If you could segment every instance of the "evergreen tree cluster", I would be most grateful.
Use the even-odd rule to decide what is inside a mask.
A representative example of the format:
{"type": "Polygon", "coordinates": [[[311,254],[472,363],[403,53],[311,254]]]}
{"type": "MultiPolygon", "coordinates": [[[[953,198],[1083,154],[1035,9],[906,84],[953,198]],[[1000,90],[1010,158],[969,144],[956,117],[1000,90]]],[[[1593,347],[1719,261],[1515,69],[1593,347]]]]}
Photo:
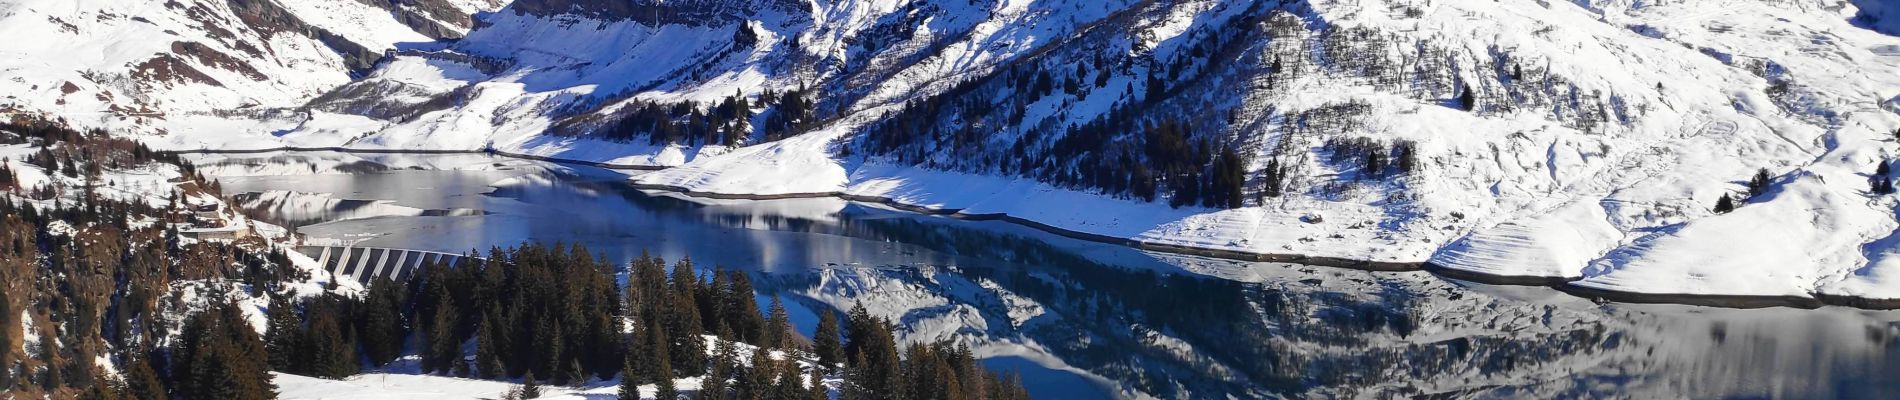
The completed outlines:
{"type": "Polygon", "coordinates": [[[766,141],[775,141],[796,135],[817,125],[816,108],[811,98],[810,90],[802,88],[781,93],[767,90],[760,97],[762,103],[771,106],[771,110],[763,124],[762,130],[766,141]]]}
{"type": "MultiPolygon", "coordinates": [[[[1772,185],[1771,173],[1765,168],[1760,168],[1746,183],[1747,200],[1752,201],[1766,194],[1772,185]]],[[[1712,211],[1718,214],[1724,214],[1732,211],[1741,205],[1730,194],[1724,193],[1718,200],[1712,211]]]]}
{"type": "MultiPolygon", "coordinates": [[[[0,132],[20,132],[20,141],[37,144],[40,149],[24,158],[23,162],[41,169],[50,175],[57,175],[69,178],[86,178],[88,185],[116,185],[115,181],[101,181],[103,171],[122,170],[154,163],[168,164],[177,167],[189,181],[184,186],[191,189],[217,193],[217,184],[200,175],[191,164],[182,161],[176,154],[155,152],[136,140],[113,137],[104,131],[96,130],[81,132],[69,129],[57,123],[38,121],[18,121],[14,122],[0,122],[0,132]]],[[[58,182],[43,184],[39,187],[19,187],[18,172],[7,168],[0,168],[0,192],[10,188],[24,191],[27,197],[38,200],[47,200],[56,197],[66,189],[58,182]]],[[[92,196],[93,187],[86,187],[86,196],[92,196]]]]}
{"type": "Polygon", "coordinates": [[[385,280],[370,286],[369,292],[361,298],[324,294],[299,302],[289,301],[290,295],[273,298],[267,314],[264,340],[269,356],[271,370],[300,375],[337,379],[357,374],[366,360],[371,367],[387,365],[401,355],[411,327],[402,311],[404,296],[397,286],[385,280]]]}
{"type": "MultiPolygon", "coordinates": [[[[0,305],[0,341],[1,349],[18,349],[11,339],[19,329],[21,315],[38,319],[38,345],[23,358],[0,352],[0,389],[10,392],[86,392],[95,396],[145,398],[271,398],[263,347],[247,321],[226,301],[213,297],[210,309],[187,318],[179,342],[166,348],[153,339],[170,331],[165,316],[185,313],[173,301],[168,282],[231,279],[256,284],[254,291],[291,274],[282,270],[290,262],[280,254],[261,254],[239,246],[210,243],[182,246],[167,240],[160,226],[130,229],[122,224],[130,216],[153,216],[133,212],[137,207],[105,198],[93,213],[71,208],[43,211],[0,198],[0,305]],[[75,235],[60,235],[47,229],[54,221],[85,228],[75,235]],[[111,379],[96,362],[104,357],[120,367],[120,379],[111,379]]],[[[213,294],[222,294],[222,288],[213,288],[213,294]]]]}
{"type": "Polygon", "coordinates": [[[486,260],[467,258],[459,265],[430,264],[406,285],[406,302],[396,301],[397,310],[406,311],[414,323],[423,372],[489,378],[534,375],[558,385],[579,384],[593,378],[610,378],[620,370],[620,309],[612,264],[597,259],[581,246],[531,244],[508,250],[493,249],[486,260]],[[472,339],[476,352],[471,366],[463,349],[472,339]]]}
{"type": "Polygon", "coordinates": [[[1748,195],[1751,200],[1761,196],[1765,195],[1772,184],[1771,175],[1766,168],[1761,168],[1753,176],[1747,184],[1748,195]]]}
{"type": "Polygon", "coordinates": [[[668,275],[664,259],[644,254],[630,263],[625,296],[629,317],[634,323],[631,353],[645,356],[645,360],[627,360],[628,372],[638,382],[648,383],[657,382],[663,373],[678,376],[681,371],[693,376],[708,367],[705,335],[714,334],[722,340],[747,343],[764,348],[792,349],[790,338],[795,337],[788,322],[778,323],[784,316],[782,307],[776,308],[770,324],[757,305],[750,279],[745,273],[715,268],[709,280],[700,278],[689,258],[679,260],[668,275]]]}
{"type": "MultiPolygon", "coordinates": [[[[32,191],[37,204],[0,192],[0,349],[21,348],[15,338],[33,335],[39,340],[25,352],[0,351],[0,391],[30,397],[68,398],[76,394],[97,398],[265,398],[272,397],[262,343],[242,315],[221,296],[235,288],[248,288],[252,294],[273,290],[280,281],[300,277],[286,256],[252,241],[186,243],[176,230],[193,217],[177,203],[156,206],[142,199],[128,201],[99,193],[113,183],[89,178],[82,188],[41,187],[32,191]],[[216,282],[199,288],[208,293],[204,311],[196,311],[173,292],[174,282],[216,282]],[[99,360],[110,360],[120,372],[117,378],[105,373],[99,360]]],[[[106,137],[102,132],[77,132],[44,122],[0,123],[0,130],[19,133],[11,137],[41,147],[28,163],[57,170],[87,171],[86,177],[99,178],[104,171],[168,162],[187,173],[181,187],[203,184],[188,165],[169,155],[154,153],[133,141],[106,137]]]]}
{"type": "Polygon", "coordinates": [[[674,398],[673,379],[705,375],[701,397],[755,399],[807,399],[825,395],[826,389],[806,383],[856,356],[911,370],[889,369],[903,375],[875,376],[923,398],[1025,398],[1019,382],[1007,381],[978,367],[968,350],[939,346],[910,351],[919,363],[901,361],[887,321],[871,319],[860,310],[846,332],[833,315],[823,316],[813,347],[807,348],[792,327],[784,305],[775,297],[764,311],[758,306],[749,275],[716,267],[703,277],[688,258],[668,266],[665,260],[645,255],[631,261],[625,288],[613,287],[614,269],[578,246],[530,244],[514,249],[491,251],[488,260],[429,266],[406,286],[380,280],[361,298],[324,295],[296,303],[274,299],[264,343],[271,366],[282,372],[339,378],[357,373],[362,359],[377,367],[394,359],[408,335],[426,373],[493,379],[523,378],[524,385],[509,396],[533,399],[538,384],[576,385],[621,374],[623,399],[637,396],[640,385],[656,385],[663,398],[674,398]],[[824,368],[802,369],[789,358],[815,352],[824,368]],[[932,397],[924,394],[940,388],[967,395],[932,397]],[[750,344],[756,351],[742,355],[737,344],[750,344]],[[474,354],[463,351],[471,340],[474,354]]]}
{"type": "Polygon", "coordinates": [[[263,399],[276,398],[275,388],[270,379],[265,346],[258,334],[233,303],[221,303],[214,309],[196,314],[188,321],[179,337],[181,341],[170,358],[174,364],[170,369],[174,395],[184,399],[263,399]]]}
{"type": "Polygon", "coordinates": [[[1261,197],[1260,202],[1264,204],[1266,202],[1265,197],[1279,197],[1284,195],[1288,179],[1288,169],[1280,163],[1278,159],[1270,159],[1262,173],[1263,173],[1260,195],[1261,197]]]}
{"type": "Polygon", "coordinates": [[[1331,163],[1343,166],[1355,166],[1357,171],[1356,179],[1381,179],[1386,177],[1410,174],[1418,168],[1415,141],[1387,141],[1364,137],[1333,138],[1326,141],[1322,148],[1331,163]]]}
{"type": "Polygon", "coordinates": [[[1030,398],[1019,377],[998,375],[981,367],[968,347],[944,342],[914,345],[904,349],[901,356],[889,321],[871,315],[860,305],[850,310],[846,319],[844,352],[849,361],[845,370],[845,378],[841,388],[842,398],[850,400],[881,400],[1026,399],[1030,398]]]}
{"type": "Polygon", "coordinates": [[[737,93],[718,102],[709,104],[689,101],[674,103],[667,103],[634,99],[626,100],[602,123],[591,123],[582,128],[582,118],[564,120],[555,127],[556,132],[587,133],[604,139],[623,142],[643,141],[653,145],[673,144],[690,146],[711,145],[737,146],[750,144],[753,139],[755,108],[763,108],[765,117],[758,129],[765,141],[774,141],[791,136],[810,128],[815,122],[813,105],[808,99],[807,91],[802,89],[783,92],[766,91],[758,96],[758,104],[737,93]]]}
{"type": "Polygon", "coordinates": [[[691,146],[704,145],[741,145],[749,135],[752,112],[747,99],[741,96],[734,95],[711,107],[690,101],[668,104],[638,100],[628,100],[612,123],[594,131],[594,134],[610,140],[629,142],[644,138],[650,145],[679,144],[691,146]]]}
{"type": "Polygon", "coordinates": [[[38,143],[42,149],[24,161],[50,172],[58,172],[74,178],[82,171],[88,172],[88,176],[93,176],[102,170],[118,170],[155,162],[175,165],[189,169],[189,164],[182,161],[176,154],[155,152],[137,140],[115,137],[103,130],[77,131],[56,122],[32,120],[21,120],[9,122],[0,121],[0,131],[13,132],[26,143],[38,143]]]}
{"type": "Polygon", "coordinates": [[[788,360],[774,357],[768,348],[758,347],[748,354],[740,354],[734,341],[720,341],[715,347],[710,360],[711,365],[695,398],[705,399],[805,399],[828,398],[828,389],[821,385],[806,385],[807,377],[817,377],[811,382],[822,382],[822,376],[815,370],[809,375],[797,364],[788,360]],[[742,356],[745,362],[740,363],[742,356]]]}

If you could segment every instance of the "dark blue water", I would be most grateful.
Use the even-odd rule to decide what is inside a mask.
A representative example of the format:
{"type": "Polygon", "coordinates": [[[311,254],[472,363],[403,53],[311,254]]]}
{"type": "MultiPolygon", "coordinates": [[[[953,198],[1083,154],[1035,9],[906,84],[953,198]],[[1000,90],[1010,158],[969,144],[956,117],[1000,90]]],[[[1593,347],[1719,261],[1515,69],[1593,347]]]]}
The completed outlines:
{"type": "Polygon", "coordinates": [[[1237,262],[1163,254],[1064,238],[1002,222],[980,222],[919,215],[843,200],[714,201],[630,189],[623,172],[475,155],[355,155],[334,153],[203,156],[198,163],[256,216],[293,226],[312,241],[457,252],[536,241],[576,243],[614,260],[627,260],[646,250],[671,260],[690,256],[698,266],[751,272],[762,303],[773,296],[785,300],[799,329],[812,331],[818,310],[839,311],[857,304],[900,323],[902,340],[910,343],[950,340],[972,347],[991,367],[1019,372],[1039,398],[1412,397],[1475,398],[1632,397],[1642,398],[1725,397],[1882,398],[1900,397],[1900,314],[1835,308],[1742,310],[1681,306],[1595,304],[1544,288],[1476,285],[1444,280],[1424,273],[1380,273],[1287,264],[1237,262]]]}

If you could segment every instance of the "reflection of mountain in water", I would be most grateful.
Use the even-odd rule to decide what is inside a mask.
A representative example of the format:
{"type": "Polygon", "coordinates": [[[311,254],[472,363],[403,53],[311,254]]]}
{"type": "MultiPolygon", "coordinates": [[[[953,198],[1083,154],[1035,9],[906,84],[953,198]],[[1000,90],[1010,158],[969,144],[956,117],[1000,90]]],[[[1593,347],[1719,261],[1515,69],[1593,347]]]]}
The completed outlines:
{"type": "MultiPolygon", "coordinates": [[[[1045,353],[1062,363],[1120,383],[1123,389],[1165,398],[1256,397],[1379,397],[1431,395],[1572,396],[1621,391],[1739,395],[1767,393],[1892,393],[1896,386],[1872,371],[1899,371],[1889,333],[1829,344],[1846,349],[1833,357],[1795,357],[1759,346],[1798,347],[1835,338],[1777,334],[1772,310],[1740,311],[1740,318],[1697,321],[1587,306],[1541,305],[1478,294],[1423,274],[1384,274],[1321,268],[1309,273],[1251,283],[1103,264],[1033,239],[908,218],[849,220],[846,231],[869,230],[882,237],[961,256],[955,267],[856,268],[823,270],[805,276],[761,276],[762,290],[796,297],[806,305],[843,309],[857,303],[900,322],[912,342],[949,338],[969,343],[990,355],[1045,353]],[[1713,329],[1733,330],[1745,324],[1756,344],[1733,344],[1708,340],[1713,329]],[[1779,369],[1790,363],[1825,371],[1812,376],[1779,369]]],[[[1881,328],[1856,320],[1842,324],[1842,331],[1881,328]]]]}
{"type": "Polygon", "coordinates": [[[822,234],[903,245],[930,263],[859,268],[838,266],[802,274],[758,276],[762,291],[787,295],[812,308],[844,309],[858,303],[899,322],[912,342],[950,338],[969,343],[993,356],[1038,356],[1118,383],[1122,390],[1159,397],[1376,397],[1429,395],[1510,397],[1611,396],[1627,391],[1665,396],[1715,397],[1760,395],[1900,393],[1900,386],[1882,376],[1900,372],[1900,350],[1895,350],[1895,314],[1798,310],[1723,310],[1678,306],[1599,306],[1566,296],[1555,302],[1531,302],[1488,294],[1422,273],[1377,273],[1334,268],[1198,259],[1076,241],[996,222],[975,222],[892,212],[851,203],[840,206],[762,210],[758,203],[691,200],[647,194],[608,183],[588,183],[586,191],[615,193],[646,211],[699,224],[754,230],[822,234]],[[1788,321],[1801,321],[1805,330],[1791,330],[1788,321]]]}
{"type": "Polygon", "coordinates": [[[1477,299],[1433,301],[1417,290],[1431,285],[1408,279],[1341,279],[1255,284],[1103,265],[1026,238],[994,237],[912,219],[857,220],[851,225],[909,243],[935,244],[934,250],[966,256],[973,264],[941,268],[831,269],[812,276],[777,279],[765,287],[841,308],[857,302],[901,323],[910,340],[955,338],[992,353],[1013,353],[1022,347],[1048,353],[1066,364],[1125,384],[1125,388],[1164,398],[1261,397],[1276,394],[1413,394],[1462,390],[1498,384],[1496,378],[1440,385],[1476,377],[1538,375],[1569,358],[1618,348],[1622,343],[1598,322],[1579,317],[1574,323],[1539,327],[1507,336],[1486,334],[1432,311],[1459,310],[1518,313],[1528,316],[1554,311],[1541,306],[1503,307],[1477,299]]]}
{"type": "Polygon", "coordinates": [[[388,201],[337,199],[325,194],[316,194],[285,191],[245,192],[232,197],[238,207],[249,217],[288,227],[298,227],[333,221],[398,216],[408,217],[421,216],[468,216],[485,215],[485,211],[468,209],[421,209],[394,204],[388,201]]]}
{"type": "MultiPolygon", "coordinates": [[[[258,192],[241,205],[298,220],[333,221],[364,216],[377,217],[306,227],[330,238],[379,234],[372,245],[453,251],[533,240],[578,242],[622,261],[649,249],[672,258],[691,254],[701,266],[726,265],[755,271],[759,289],[811,309],[845,309],[858,302],[902,324],[900,331],[911,343],[947,338],[970,344],[992,361],[1027,367],[1032,389],[1042,398],[1101,397],[1077,392],[1078,381],[1101,382],[1126,396],[1202,398],[1241,397],[1627,397],[1650,398],[1769,397],[1900,397],[1900,352],[1895,347],[1897,313],[1848,310],[1731,310],[1676,306],[1597,305],[1543,288],[1461,285],[1421,273],[1386,273],[1173,256],[1069,239],[1002,222],[923,216],[834,199],[743,201],[688,199],[633,190],[620,174],[547,163],[501,172],[482,169],[422,172],[392,170],[354,175],[255,177],[227,180],[227,188],[258,192]],[[456,210],[464,208],[489,212],[467,218],[406,218],[429,209],[456,210]],[[384,199],[357,203],[333,197],[384,199]]],[[[515,162],[465,156],[376,159],[389,168],[481,166],[515,162]]],[[[260,166],[260,171],[330,170],[346,162],[320,158],[321,165],[260,166]]]]}
{"type": "Polygon", "coordinates": [[[321,155],[281,153],[264,153],[255,155],[217,155],[213,157],[199,156],[194,166],[208,174],[219,176],[233,176],[278,175],[290,173],[336,173],[355,174],[383,172],[394,168],[371,160],[357,158],[343,159],[321,155]]]}

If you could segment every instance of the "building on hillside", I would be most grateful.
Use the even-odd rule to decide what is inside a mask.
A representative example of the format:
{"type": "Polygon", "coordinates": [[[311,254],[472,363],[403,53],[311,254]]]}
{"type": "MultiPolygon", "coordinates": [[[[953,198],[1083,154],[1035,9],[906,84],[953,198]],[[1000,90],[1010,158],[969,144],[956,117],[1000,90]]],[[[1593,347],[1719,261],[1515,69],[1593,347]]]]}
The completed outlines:
{"type": "Polygon", "coordinates": [[[180,233],[187,237],[202,240],[236,240],[250,237],[255,233],[245,225],[231,225],[227,226],[210,228],[197,228],[180,230],[180,233]]]}

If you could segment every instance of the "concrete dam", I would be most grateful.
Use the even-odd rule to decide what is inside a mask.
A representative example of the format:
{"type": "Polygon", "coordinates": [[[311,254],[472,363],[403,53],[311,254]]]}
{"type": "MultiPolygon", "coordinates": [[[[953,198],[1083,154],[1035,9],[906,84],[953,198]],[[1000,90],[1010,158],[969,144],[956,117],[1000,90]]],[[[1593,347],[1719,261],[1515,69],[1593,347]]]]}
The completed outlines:
{"type": "Polygon", "coordinates": [[[347,276],[365,284],[380,278],[387,278],[393,281],[401,282],[413,277],[425,264],[438,262],[453,265],[465,258],[479,260],[483,258],[448,253],[406,249],[338,246],[299,246],[297,251],[318,261],[324,269],[341,277],[347,276]]]}

